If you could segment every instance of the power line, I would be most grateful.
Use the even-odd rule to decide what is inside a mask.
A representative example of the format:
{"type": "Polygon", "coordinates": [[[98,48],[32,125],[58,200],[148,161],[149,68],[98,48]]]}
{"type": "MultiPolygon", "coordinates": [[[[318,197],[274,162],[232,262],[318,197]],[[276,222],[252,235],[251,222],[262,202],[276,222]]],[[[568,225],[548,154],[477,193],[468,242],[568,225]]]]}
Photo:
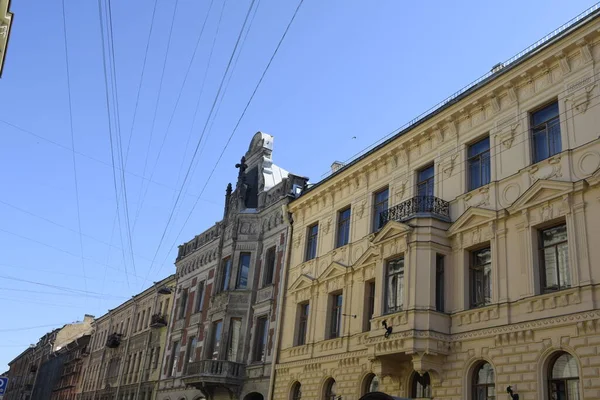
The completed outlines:
{"type": "MultiPolygon", "coordinates": [[[[70,79],[69,62],[66,21],[65,0],[62,0],[63,33],[65,54],[65,60],[67,81],[68,105],[70,126],[71,146],[75,150],[74,131],[73,124],[72,105],[71,90],[70,79]]],[[[72,158],[74,178],[75,187],[76,203],[77,216],[79,235],[79,240],[81,256],[81,264],[83,275],[84,287],[87,287],[87,283],[85,267],[83,244],[83,240],[82,236],[79,192],[76,158],[74,153],[72,153],[72,158]]]]}
{"type": "MultiPolygon", "coordinates": [[[[163,136],[156,159],[151,170],[149,180],[152,180],[163,149],[177,109],[181,99],[183,91],[197,53],[210,13],[215,0],[211,0],[210,4],[197,39],[193,53],[189,61],[181,86],[180,86],[175,104],[168,121],[167,127],[163,136]]],[[[149,185],[144,189],[142,184],[143,194],[138,201],[138,205],[135,217],[134,218],[133,229],[135,232],[135,227],[140,214],[149,189],[149,185]]],[[[152,128],[153,130],[156,114],[156,108],[155,110],[152,128]]],[[[200,90],[199,99],[200,99],[202,95],[202,89],[200,90]]]]}
{"type": "Polygon", "coordinates": [[[0,278],[25,283],[27,283],[39,286],[46,287],[67,292],[84,295],[95,295],[114,298],[117,299],[123,299],[123,296],[118,296],[106,295],[96,292],[84,290],[77,289],[56,285],[19,278],[10,276],[0,275],[0,278]]]}
{"type": "Polygon", "coordinates": [[[65,324],[45,324],[47,325],[42,325],[27,327],[14,328],[0,329],[0,332],[11,332],[20,331],[31,330],[41,328],[54,327],[63,325],[65,324]]]}
{"type": "MultiPolygon", "coordinates": [[[[201,195],[203,194],[208,184],[225,152],[247,111],[274,59],[298,13],[304,1],[300,0],[291,18],[265,68],[242,112],[235,125],[225,145],[213,167],[201,191],[201,195]]],[[[184,228],[191,216],[198,202],[196,201],[187,216],[176,238],[169,251],[175,247],[184,228]]],[[[164,261],[161,266],[159,272],[163,269],[164,261]]]]}
{"type": "MultiPolygon", "coordinates": [[[[226,68],[219,85],[218,90],[214,99],[209,113],[205,122],[202,134],[203,135],[207,127],[216,105],[224,84],[227,75],[232,64],[233,59],[240,42],[245,27],[247,23],[256,0],[252,0],[246,14],[244,21],[239,33],[234,47],[232,51],[226,68]]],[[[155,260],[166,234],[168,228],[171,222],[182,192],[180,192],[177,197],[169,215],[167,223],[162,234],[151,264],[145,279],[144,284],[152,269],[155,260]]],[[[188,179],[192,166],[200,145],[200,140],[196,146],[190,163],[181,186],[182,191],[188,179]]]]}

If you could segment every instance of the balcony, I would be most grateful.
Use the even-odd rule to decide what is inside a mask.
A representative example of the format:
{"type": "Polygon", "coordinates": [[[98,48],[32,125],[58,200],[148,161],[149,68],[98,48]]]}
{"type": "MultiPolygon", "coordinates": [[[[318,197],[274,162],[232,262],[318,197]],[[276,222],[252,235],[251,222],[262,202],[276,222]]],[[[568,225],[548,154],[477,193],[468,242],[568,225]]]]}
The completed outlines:
{"type": "Polygon", "coordinates": [[[183,378],[184,384],[198,387],[213,386],[241,386],[245,376],[245,364],[222,360],[204,360],[195,362],[188,364],[185,372],[186,374],[183,378]]]}
{"type": "Polygon", "coordinates": [[[109,335],[106,342],[106,347],[111,348],[117,348],[121,343],[121,334],[114,333],[110,335],[109,335]]]}
{"type": "Polygon", "coordinates": [[[394,206],[383,212],[380,215],[381,222],[380,226],[384,226],[389,221],[397,221],[401,222],[416,217],[431,217],[450,222],[449,202],[445,201],[434,196],[416,196],[394,206]]]}
{"type": "Polygon", "coordinates": [[[153,328],[161,328],[166,326],[167,324],[167,318],[165,315],[161,314],[154,314],[151,316],[151,320],[150,327],[153,328]]]}

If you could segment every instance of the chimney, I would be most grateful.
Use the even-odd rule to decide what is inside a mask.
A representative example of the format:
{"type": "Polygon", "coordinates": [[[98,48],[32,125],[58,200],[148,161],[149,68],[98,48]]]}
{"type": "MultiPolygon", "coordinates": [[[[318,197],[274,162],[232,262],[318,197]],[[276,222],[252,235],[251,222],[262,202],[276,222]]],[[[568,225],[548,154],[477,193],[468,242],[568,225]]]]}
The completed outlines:
{"type": "Polygon", "coordinates": [[[335,173],[336,172],[345,166],[345,163],[338,161],[334,161],[331,165],[331,173],[335,173]]]}

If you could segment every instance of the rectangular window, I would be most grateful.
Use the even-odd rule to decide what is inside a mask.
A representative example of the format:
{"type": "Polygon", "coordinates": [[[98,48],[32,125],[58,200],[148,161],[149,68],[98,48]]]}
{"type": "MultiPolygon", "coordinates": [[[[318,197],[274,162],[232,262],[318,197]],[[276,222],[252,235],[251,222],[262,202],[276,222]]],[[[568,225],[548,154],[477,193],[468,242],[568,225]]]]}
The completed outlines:
{"type": "Polygon", "coordinates": [[[186,360],[186,365],[195,361],[196,355],[195,355],[197,344],[197,339],[198,338],[194,337],[192,338],[188,338],[188,343],[186,357],[185,362],[186,360]]]}
{"type": "Polygon", "coordinates": [[[489,183],[490,181],[490,144],[489,137],[487,137],[469,146],[467,151],[468,161],[468,190],[473,190],[489,183]]]}
{"type": "Polygon", "coordinates": [[[432,197],[434,194],[434,165],[431,165],[418,171],[417,180],[417,195],[420,197],[432,197]]]}
{"type": "Polygon", "coordinates": [[[471,265],[470,269],[471,293],[471,307],[479,307],[491,304],[491,252],[490,248],[486,248],[472,252],[471,253],[471,265]]]}
{"type": "Polygon", "coordinates": [[[187,305],[188,295],[188,290],[187,288],[182,291],[182,293],[180,297],[179,312],[178,319],[182,319],[185,317],[187,305]]]}
{"type": "Polygon", "coordinates": [[[180,343],[179,341],[175,341],[172,345],[172,350],[169,369],[169,376],[174,376],[176,371],[180,350],[180,343]]]}
{"type": "Polygon", "coordinates": [[[445,295],[444,274],[444,260],[445,260],[443,255],[437,254],[436,257],[436,310],[440,312],[444,312],[444,306],[445,304],[444,299],[445,295]]]}
{"type": "Polygon", "coordinates": [[[341,337],[341,327],[342,314],[343,294],[336,294],[331,296],[330,325],[329,339],[341,337]]]}
{"type": "Polygon", "coordinates": [[[564,224],[540,231],[540,257],[542,284],[543,291],[546,292],[565,289],[571,287],[571,282],[569,266],[567,232],[566,225],[564,224]]]}
{"type": "Polygon", "coordinates": [[[268,333],[268,317],[258,317],[256,323],[257,323],[256,332],[256,336],[254,350],[254,355],[253,360],[258,362],[265,361],[268,333]]]}
{"type": "Polygon", "coordinates": [[[298,327],[297,339],[296,341],[298,346],[306,344],[306,340],[308,324],[309,314],[309,302],[305,303],[299,304],[298,309],[299,314],[298,327]]]}
{"type": "Polygon", "coordinates": [[[250,253],[240,253],[239,267],[238,274],[237,284],[236,288],[241,289],[246,289],[248,285],[248,280],[251,256],[250,253]]]}
{"type": "Polygon", "coordinates": [[[561,152],[561,141],[559,111],[558,102],[554,102],[531,114],[532,137],[533,147],[533,162],[536,163],[561,152]]]}
{"type": "Polygon", "coordinates": [[[229,361],[238,362],[237,358],[240,341],[242,320],[238,318],[232,318],[231,321],[229,344],[227,351],[227,358],[229,361]]]}
{"type": "Polygon", "coordinates": [[[138,331],[142,329],[143,329],[144,319],[145,321],[145,315],[146,311],[144,310],[143,309],[141,316],[140,321],[139,319],[138,331]]]}
{"type": "Polygon", "coordinates": [[[274,283],[274,278],[276,262],[276,247],[274,246],[267,250],[265,257],[264,271],[263,286],[269,285],[274,283]]]}
{"type": "Polygon", "coordinates": [[[351,208],[349,207],[338,213],[337,232],[337,240],[336,247],[340,247],[345,245],[349,243],[350,230],[350,226],[351,208]]]}
{"type": "Polygon", "coordinates": [[[203,307],[205,292],[205,281],[201,281],[198,286],[197,291],[197,293],[196,312],[201,312],[203,307]]]}
{"type": "Polygon", "coordinates": [[[383,227],[384,223],[382,216],[382,214],[388,210],[388,206],[389,192],[388,188],[386,188],[374,194],[374,201],[373,224],[373,232],[379,231],[383,227]]]}
{"type": "Polygon", "coordinates": [[[229,288],[230,281],[231,275],[231,257],[226,257],[222,262],[222,273],[221,290],[226,292],[229,288]]]}
{"type": "Polygon", "coordinates": [[[317,253],[318,226],[318,224],[314,224],[308,228],[307,240],[306,251],[306,261],[310,260],[315,258],[317,253]]]}
{"type": "Polygon", "coordinates": [[[219,359],[219,353],[221,341],[222,331],[222,320],[213,323],[212,335],[211,346],[211,359],[215,360],[219,359]]]}
{"type": "Polygon", "coordinates": [[[153,369],[156,369],[158,366],[159,361],[160,353],[161,348],[159,347],[158,346],[155,352],[155,356],[154,360],[153,369]]]}
{"type": "Polygon", "coordinates": [[[373,317],[375,308],[375,281],[371,281],[366,283],[365,287],[366,293],[366,297],[364,318],[364,322],[363,331],[370,331],[370,321],[373,317]]]}
{"type": "Polygon", "coordinates": [[[394,260],[388,261],[386,267],[386,296],[385,309],[386,313],[391,313],[401,311],[403,307],[403,300],[404,284],[403,280],[404,276],[404,258],[400,258],[394,260]]]}

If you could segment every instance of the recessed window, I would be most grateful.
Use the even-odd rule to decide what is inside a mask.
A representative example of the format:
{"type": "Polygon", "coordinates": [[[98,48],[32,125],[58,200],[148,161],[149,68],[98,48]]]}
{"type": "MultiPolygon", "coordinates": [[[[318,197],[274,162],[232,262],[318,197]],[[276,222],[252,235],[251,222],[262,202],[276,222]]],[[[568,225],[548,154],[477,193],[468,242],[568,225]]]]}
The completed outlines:
{"type": "Polygon", "coordinates": [[[386,188],[374,194],[373,226],[373,232],[379,231],[383,227],[384,223],[382,214],[388,210],[388,206],[389,192],[388,188],[386,188]]]}
{"type": "Polygon", "coordinates": [[[349,243],[350,230],[350,226],[351,208],[349,207],[338,213],[337,232],[337,238],[336,247],[340,247],[345,245],[349,243]]]}
{"type": "Polygon", "coordinates": [[[471,252],[470,280],[471,306],[474,307],[479,307],[491,304],[491,252],[490,248],[485,248],[483,249],[471,252]]]}
{"type": "Polygon", "coordinates": [[[276,262],[276,247],[274,246],[268,249],[265,256],[264,275],[263,282],[263,286],[269,285],[274,283],[275,268],[276,262]]]}
{"type": "Polygon", "coordinates": [[[327,400],[337,400],[337,393],[336,382],[334,379],[330,378],[326,383],[325,388],[324,399],[327,400]]]}
{"type": "Polygon", "coordinates": [[[219,353],[221,341],[222,331],[222,320],[213,323],[212,332],[211,345],[211,349],[210,353],[213,360],[219,359],[219,353]]]}
{"type": "Polygon", "coordinates": [[[329,339],[341,337],[341,320],[342,314],[343,294],[335,294],[331,295],[330,304],[331,304],[330,315],[330,324],[329,339]]]}
{"type": "Polygon", "coordinates": [[[401,311],[403,307],[403,294],[404,284],[403,280],[404,276],[404,258],[399,258],[387,262],[386,269],[386,304],[385,309],[386,313],[391,313],[401,311]]]}
{"type": "Polygon", "coordinates": [[[444,273],[444,263],[445,259],[443,255],[437,253],[436,258],[436,293],[435,291],[436,299],[436,311],[444,312],[445,301],[445,286],[444,282],[445,278],[444,273]]]}
{"type": "Polygon", "coordinates": [[[412,397],[415,398],[431,398],[432,395],[431,390],[430,376],[427,372],[422,375],[415,372],[413,375],[411,387],[412,397]]]}
{"type": "Polygon", "coordinates": [[[254,361],[265,361],[266,355],[267,344],[268,334],[268,319],[266,316],[257,318],[256,327],[256,335],[254,351],[254,361]]]}
{"type": "Polygon", "coordinates": [[[485,362],[475,368],[473,376],[472,391],[472,400],[496,400],[495,383],[495,375],[492,367],[489,363],[485,362]]]}
{"type": "Polygon", "coordinates": [[[308,228],[307,242],[306,249],[306,258],[305,256],[306,261],[311,260],[315,258],[317,253],[318,228],[318,224],[314,224],[308,228]]]}
{"type": "Polygon", "coordinates": [[[229,288],[231,276],[231,257],[226,257],[222,262],[222,273],[221,290],[226,292],[229,288]]]}
{"type": "Polygon", "coordinates": [[[417,176],[417,195],[421,197],[432,197],[434,194],[434,165],[431,165],[418,171],[417,176]]]}
{"type": "MultiPolygon", "coordinates": [[[[180,298],[179,311],[179,319],[183,319],[185,317],[187,305],[188,295],[188,290],[187,288],[182,291],[182,293],[180,298]]],[[[144,318],[144,316],[141,317],[144,318]]]]}
{"type": "Polygon", "coordinates": [[[374,374],[371,374],[366,377],[364,385],[363,395],[369,393],[375,392],[379,392],[379,388],[380,384],[378,376],[374,374]]]}
{"type": "Polygon", "coordinates": [[[173,376],[175,375],[178,362],[179,358],[180,348],[180,343],[179,341],[175,341],[172,345],[172,350],[169,369],[168,370],[170,375],[168,376],[173,376]]]}
{"type": "Polygon", "coordinates": [[[205,281],[201,281],[198,286],[197,291],[197,293],[196,312],[201,312],[203,307],[204,302],[205,290],[205,281]]]}
{"type": "Polygon", "coordinates": [[[551,399],[578,400],[580,399],[579,385],[579,375],[577,362],[575,358],[569,354],[564,352],[558,354],[550,364],[548,381],[549,379],[549,392],[551,399]]]}
{"type": "Polygon", "coordinates": [[[489,137],[487,137],[473,144],[468,147],[468,187],[470,191],[490,183],[490,144],[489,137]]]}
{"type": "Polygon", "coordinates": [[[532,137],[533,145],[533,155],[534,163],[541,161],[561,152],[561,140],[560,123],[558,102],[554,102],[531,114],[532,137]]]}
{"type": "Polygon", "coordinates": [[[365,287],[366,292],[365,295],[366,299],[365,303],[365,307],[363,327],[363,331],[370,331],[370,321],[373,317],[375,308],[375,284],[374,280],[369,282],[366,282],[365,287]]]}
{"type": "Polygon", "coordinates": [[[298,308],[299,316],[298,321],[298,325],[297,340],[296,341],[298,346],[306,344],[306,340],[308,324],[309,314],[309,302],[299,304],[298,308]]]}
{"type": "Polygon", "coordinates": [[[298,382],[297,382],[293,385],[291,393],[291,400],[300,400],[302,399],[301,384],[298,382]]]}
{"type": "Polygon", "coordinates": [[[542,282],[542,287],[544,292],[566,289],[571,286],[568,252],[568,245],[566,223],[547,229],[540,231],[540,258],[542,282]]]}
{"type": "Polygon", "coordinates": [[[238,272],[237,289],[246,289],[248,285],[248,280],[250,265],[250,261],[251,257],[250,253],[240,253],[239,268],[238,272]]]}
{"type": "Polygon", "coordinates": [[[238,352],[241,336],[241,330],[242,320],[238,318],[232,318],[231,320],[229,344],[227,351],[227,358],[229,361],[238,362],[237,358],[238,352]]]}
{"type": "MultiPolygon", "coordinates": [[[[195,360],[195,355],[197,344],[197,339],[198,338],[195,337],[188,339],[187,355],[185,360],[186,362],[186,369],[188,364],[194,362],[195,360]]],[[[152,360],[152,354],[149,359],[152,360]]]]}

